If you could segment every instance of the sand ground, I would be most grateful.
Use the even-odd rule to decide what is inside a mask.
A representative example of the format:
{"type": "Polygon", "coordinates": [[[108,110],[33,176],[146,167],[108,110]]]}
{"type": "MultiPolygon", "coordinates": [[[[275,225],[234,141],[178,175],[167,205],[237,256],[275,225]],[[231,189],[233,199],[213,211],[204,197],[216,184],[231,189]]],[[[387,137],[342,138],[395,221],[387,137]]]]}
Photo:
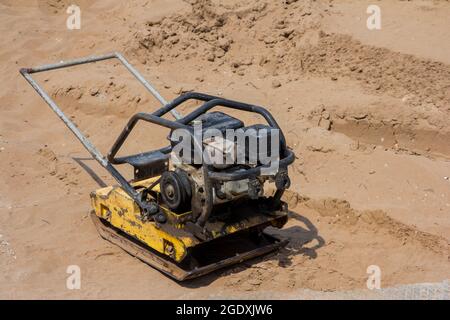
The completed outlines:
{"type": "MultiPolygon", "coordinates": [[[[367,266],[376,265],[382,270],[382,288],[424,283],[443,283],[450,278],[449,244],[450,238],[450,21],[450,3],[446,1],[376,1],[382,12],[382,29],[369,31],[366,26],[367,7],[373,1],[243,0],[189,0],[73,1],[81,7],[81,30],[68,30],[66,8],[73,2],[64,0],[0,0],[0,298],[65,298],[129,298],[142,299],[240,297],[297,298],[380,297],[366,290],[367,266]],[[107,173],[98,167],[78,142],[19,74],[18,68],[120,50],[169,101],[183,92],[196,90],[267,107],[276,117],[297,157],[291,171],[292,185],[286,196],[291,208],[290,221],[284,229],[272,231],[291,242],[287,247],[276,254],[182,284],[173,281],[99,237],[88,216],[90,208],[89,193],[100,185],[112,183],[107,173]],[[79,291],[66,289],[68,265],[80,265],[83,285],[79,291]],[[97,179],[92,179],[91,169],[98,173],[97,179]]],[[[155,110],[159,105],[116,61],[40,74],[36,77],[65,111],[105,154],[130,116],[136,112],[155,110]]],[[[162,146],[167,134],[142,125],[126,146],[125,151],[142,151],[162,146]]],[[[240,114],[249,123],[257,119],[240,114]]]]}

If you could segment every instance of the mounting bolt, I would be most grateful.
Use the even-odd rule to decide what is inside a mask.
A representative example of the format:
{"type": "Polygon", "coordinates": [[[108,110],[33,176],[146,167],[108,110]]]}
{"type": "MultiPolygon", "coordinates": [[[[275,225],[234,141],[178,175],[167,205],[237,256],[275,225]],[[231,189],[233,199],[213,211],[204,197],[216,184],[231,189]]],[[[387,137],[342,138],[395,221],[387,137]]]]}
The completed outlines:
{"type": "Polygon", "coordinates": [[[160,223],[165,223],[167,220],[166,216],[162,213],[161,212],[157,214],[155,218],[156,221],[160,223]]]}

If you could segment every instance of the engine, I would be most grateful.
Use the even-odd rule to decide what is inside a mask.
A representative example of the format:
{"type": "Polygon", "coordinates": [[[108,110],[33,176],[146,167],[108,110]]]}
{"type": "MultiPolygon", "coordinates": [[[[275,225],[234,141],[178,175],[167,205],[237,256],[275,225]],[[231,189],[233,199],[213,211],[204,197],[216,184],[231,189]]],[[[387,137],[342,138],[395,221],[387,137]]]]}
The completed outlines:
{"type": "Polygon", "coordinates": [[[199,215],[205,207],[211,210],[213,206],[227,203],[241,199],[248,199],[255,200],[264,197],[264,183],[269,182],[276,182],[277,187],[287,188],[290,182],[286,171],[275,170],[265,175],[253,175],[249,177],[246,174],[248,170],[265,164],[271,160],[277,161],[280,157],[280,146],[278,133],[268,126],[259,124],[245,127],[242,121],[221,112],[210,112],[202,115],[191,123],[194,129],[193,133],[180,134],[180,132],[172,131],[169,137],[172,145],[172,170],[164,172],[161,176],[160,188],[163,202],[173,211],[180,212],[191,210],[199,215]],[[222,179],[212,179],[211,176],[217,173],[224,173],[226,177],[234,177],[222,179]],[[239,179],[240,174],[243,178],[239,179]]]}

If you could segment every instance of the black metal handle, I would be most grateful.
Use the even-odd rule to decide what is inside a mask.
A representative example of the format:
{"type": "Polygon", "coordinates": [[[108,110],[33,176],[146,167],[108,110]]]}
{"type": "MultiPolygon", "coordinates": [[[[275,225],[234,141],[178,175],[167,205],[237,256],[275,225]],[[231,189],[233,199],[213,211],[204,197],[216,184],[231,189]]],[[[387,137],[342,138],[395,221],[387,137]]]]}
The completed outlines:
{"type": "Polygon", "coordinates": [[[113,164],[120,164],[124,163],[115,157],[118,152],[129,135],[139,120],[141,120],[162,126],[167,128],[174,129],[181,129],[191,130],[192,128],[188,126],[181,123],[175,121],[171,121],[148,113],[137,113],[131,118],[119,136],[116,140],[108,154],[108,161],[113,164]]]}

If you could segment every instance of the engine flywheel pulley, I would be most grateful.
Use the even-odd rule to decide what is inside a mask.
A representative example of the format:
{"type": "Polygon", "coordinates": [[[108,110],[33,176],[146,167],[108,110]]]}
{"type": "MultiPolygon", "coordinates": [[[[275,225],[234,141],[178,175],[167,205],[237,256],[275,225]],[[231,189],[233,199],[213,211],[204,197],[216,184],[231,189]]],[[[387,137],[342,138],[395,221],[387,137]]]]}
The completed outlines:
{"type": "Polygon", "coordinates": [[[181,210],[185,209],[189,206],[191,198],[191,187],[188,179],[185,173],[181,171],[165,171],[161,176],[160,187],[162,199],[165,204],[172,210],[181,210]]]}

